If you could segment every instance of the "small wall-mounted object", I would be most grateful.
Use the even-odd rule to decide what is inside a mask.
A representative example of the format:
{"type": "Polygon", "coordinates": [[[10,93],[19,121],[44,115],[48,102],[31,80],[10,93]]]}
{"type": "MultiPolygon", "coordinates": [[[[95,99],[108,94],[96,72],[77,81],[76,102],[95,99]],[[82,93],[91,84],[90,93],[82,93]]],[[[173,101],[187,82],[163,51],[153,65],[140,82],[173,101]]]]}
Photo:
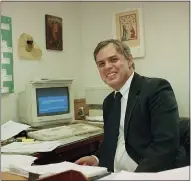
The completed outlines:
{"type": "Polygon", "coordinates": [[[37,45],[32,36],[26,33],[22,33],[19,38],[18,43],[18,53],[19,59],[26,60],[40,60],[42,55],[42,51],[38,45],[37,45]]]}
{"type": "Polygon", "coordinates": [[[75,120],[85,120],[85,116],[88,116],[89,114],[89,108],[86,104],[86,100],[82,98],[83,99],[75,99],[74,102],[74,106],[75,120]]]}

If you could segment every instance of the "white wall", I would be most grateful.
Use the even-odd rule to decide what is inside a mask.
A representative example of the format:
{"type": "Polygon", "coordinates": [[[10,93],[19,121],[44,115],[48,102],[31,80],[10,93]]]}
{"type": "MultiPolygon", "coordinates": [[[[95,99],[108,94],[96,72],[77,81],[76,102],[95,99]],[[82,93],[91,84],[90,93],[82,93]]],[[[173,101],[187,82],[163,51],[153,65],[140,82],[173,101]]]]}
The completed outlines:
{"type": "Polygon", "coordinates": [[[136,72],[146,76],[163,77],[170,81],[174,89],[179,106],[181,116],[189,116],[189,2],[3,2],[1,5],[1,14],[12,17],[13,45],[15,90],[15,94],[5,95],[1,97],[1,124],[9,120],[18,120],[17,109],[17,93],[24,88],[25,83],[36,77],[47,77],[51,78],[62,77],[73,77],[76,79],[74,83],[74,98],[80,98],[84,97],[84,86],[97,86],[99,87],[104,85],[99,75],[93,59],[93,51],[97,43],[103,39],[112,38],[112,17],[113,13],[125,10],[129,8],[137,8],[143,6],[145,38],[145,44],[146,54],[144,58],[135,60],[136,68],[136,72]],[[46,50],[45,45],[45,14],[51,14],[63,18],[63,47],[63,52],[46,50]],[[17,41],[19,37],[23,32],[31,34],[43,51],[42,61],[29,61],[19,60],[17,56],[17,41]]]}
{"type": "Polygon", "coordinates": [[[79,71],[80,66],[82,68],[81,55],[81,3],[61,2],[2,2],[1,9],[1,14],[5,16],[10,16],[12,19],[13,50],[14,67],[15,93],[8,95],[3,95],[1,99],[1,124],[11,119],[17,121],[17,93],[24,89],[25,83],[35,78],[40,78],[44,77],[53,78],[58,78],[62,77],[67,78],[75,78],[74,85],[74,98],[78,98],[84,96],[84,91],[83,87],[82,75],[79,71]],[[45,39],[45,14],[55,15],[63,18],[63,51],[54,51],[46,50],[45,39]],[[19,36],[24,32],[32,35],[37,44],[40,46],[43,52],[42,59],[39,61],[29,61],[19,60],[17,54],[17,44],[19,36]]]}
{"type": "Polygon", "coordinates": [[[93,51],[98,42],[108,38],[112,38],[112,17],[114,13],[127,10],[129,8],[138,8],[142,6],[143,10],[144,31],[145,37],[145,49],[146,53],[145,57],[134,60],[136,67],[136,72],[146,76],[166,78],[171,84],[175,92],[179,107],[180,116],[189,116],[189,2],[83,2],[82,9],[82,34],[83,60],[86,66],[84,69],[85,75],[85,86],[99,86],[104,85],[100,77],[93,59],[93,51]]]}

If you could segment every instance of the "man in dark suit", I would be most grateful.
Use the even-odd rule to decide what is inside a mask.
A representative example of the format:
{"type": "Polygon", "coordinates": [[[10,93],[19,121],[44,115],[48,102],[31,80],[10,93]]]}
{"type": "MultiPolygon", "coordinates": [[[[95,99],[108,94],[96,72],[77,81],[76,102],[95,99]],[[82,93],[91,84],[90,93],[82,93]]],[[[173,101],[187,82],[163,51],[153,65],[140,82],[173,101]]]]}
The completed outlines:
{"type": "Polygon", "coordinates": [[[104,133],[104,140],[99,152],[95,155],[83,157],[76,161],[75,163],[85,165],[90,165],[94,166],[98,165],[106,167],[111,171],[117,172],[123,170],[135,172],[156,172],[174,168],[179,145],[179,116],[177,102],[172,88],[169,82],[160,78],[150,78],[141,76],[134,71],[134,65],[129,47],[122,42],[117,40],[110,39],[99,43],[94,52],[94,57],[100,74],[103,81],[112,88],[115,90],[106,97],[103,103],[104,133]],[[120,105],[114,108],[115,97],[117,97],[117,94],[120,94],[120,105]],[[116,113],[120,106],[120,115],[117,119],[116,113]]]}

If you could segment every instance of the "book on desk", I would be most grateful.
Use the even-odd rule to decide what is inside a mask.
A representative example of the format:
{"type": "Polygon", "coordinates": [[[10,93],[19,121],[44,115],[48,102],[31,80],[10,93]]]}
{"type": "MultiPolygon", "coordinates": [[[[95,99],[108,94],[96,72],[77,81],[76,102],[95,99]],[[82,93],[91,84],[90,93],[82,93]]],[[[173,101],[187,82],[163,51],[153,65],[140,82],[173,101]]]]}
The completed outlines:
{"type": "Polygon", "coordinates": [[[54,181],[52,180],[59,181],[91,181],[99,180],[101,178],[106,178],[104,177],[111,174],[109,173],[102,175],[90,178],[87,178],[85,175],[78,171],[73,170],[69,170],[61,173],[55,174],[42,178],[36,178],[33,176],[30,178],[28,178],[20,176],[7,172],[1,172],[1,180],[23,180],[28,181],[26,180],[35,181],[54,181]]]}
{"type": "Polygon", "coordinates": [[[84,176],[84,178],[89,180],[97,178],[104,175],[108,174],[107,168],[103,167],[93,166],[88,166],[78,165],[74,163],[64,161],[64,162],[54,164],[42,165],[28,165],[24,166],[19,164],[10,164],[9,172],[10,172],[17,175],[23,176],[31,180],[41,179],[41,180],[45,178],[50,177],[54,175],[59,174],[73,170],[74,171],[76,171],[80,173],[84,176]]]}

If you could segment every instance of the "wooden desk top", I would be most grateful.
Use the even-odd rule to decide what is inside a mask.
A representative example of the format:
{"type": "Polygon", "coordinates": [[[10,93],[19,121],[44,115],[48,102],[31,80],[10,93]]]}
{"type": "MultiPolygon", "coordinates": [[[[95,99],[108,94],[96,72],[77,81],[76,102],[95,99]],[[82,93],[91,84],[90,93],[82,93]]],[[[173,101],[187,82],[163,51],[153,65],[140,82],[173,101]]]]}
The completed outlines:
{"type": "Polygon", "coordinates": [[[50,152],[38,153],[33,153],[32,155],[39,158],[43,158],[44,161],[45,159],[47,163],[42,163],[44,164],[56,162],[66,161],[70,161],[72,162],[79,158],[83,156],[86,156],[95,152],[99,149],[99,145],[103,140],[103,133],[88,137],[87,138],[72,142],[68,144],[62,145],[58,147],[54,150],[50,152]],[[77,150],[79,151],[76,151],[77,150]],[[50,161],[51,160],[53,161],[50,161]]]}
{"type": "Polygon", "coordinates": [[[26,181],[27,179],[27,178],[20,176],[7,172],[1,172],[1,179],[2,181],[5,180],[25,180],[26,181]]]}

